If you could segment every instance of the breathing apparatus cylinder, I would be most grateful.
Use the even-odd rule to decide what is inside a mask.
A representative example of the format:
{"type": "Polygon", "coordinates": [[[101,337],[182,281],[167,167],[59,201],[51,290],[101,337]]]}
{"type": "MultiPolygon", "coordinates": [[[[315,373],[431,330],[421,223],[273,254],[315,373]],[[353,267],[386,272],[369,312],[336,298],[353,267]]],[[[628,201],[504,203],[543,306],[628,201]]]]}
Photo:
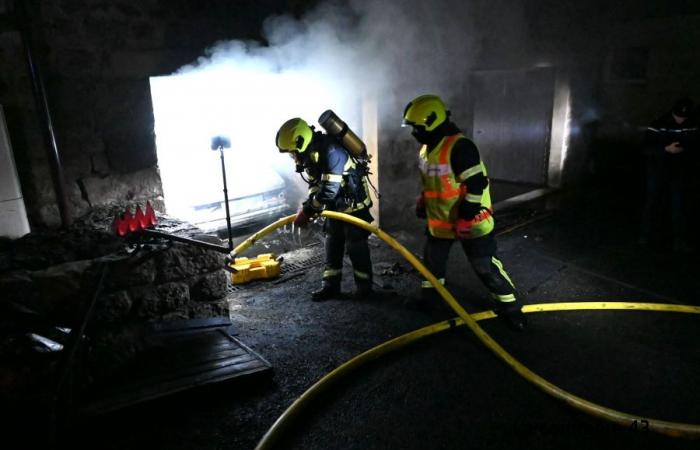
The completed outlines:
{"type": "Polygon", "coordinates": [[[327,131],[329,135],[333,136],[340,140],[345,147],[349,150],[354,157],[359,158],[367,158],[367,153],[366,146],[362,140],[349,128],[347,124],[340,119],[333,111],[329,109],[322,114],[318,120],[319,124],[327,131]]]}

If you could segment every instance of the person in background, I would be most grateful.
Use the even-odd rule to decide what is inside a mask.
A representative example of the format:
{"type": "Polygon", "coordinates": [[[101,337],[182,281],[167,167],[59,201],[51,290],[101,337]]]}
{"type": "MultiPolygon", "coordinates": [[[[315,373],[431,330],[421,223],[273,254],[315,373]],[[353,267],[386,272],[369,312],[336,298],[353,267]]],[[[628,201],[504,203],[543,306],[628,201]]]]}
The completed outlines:
{"type": "MultiPolygon", "coordinates": [[[[515,286],[497,255],[497,244],[493,234],[494,222],[487,171],[475,144],[463,135],[458,127],[449,120],[449,113],[440,97],[433,95],[422,95],[411,101],[405,108],[403,125],[412,127],[412,135],[421,145],[418,157],[423,189],[416,206],[416,215],[427,220],[427,238],[424,249],[424,261],[428,269],[444,284],[449,251],[454,242],[459,242],[477,275],[491,293],[492,298],[497,302],[496,313],[514,330],[526,329],[526,319],[517,300],[515,286]]],[[[435,301],[436,291],[427,280],[422,285],[421,303],[435,301]]]]}
{"type": "MultiPolygon", "coordinates": [[[[359,169],[358,164],[338,138],[316,131],[300,118],[293,118],[284,123],[279,130],[276,137],[276,144],[280,152],[290,154],[294,159],[299,173],[306,172],[309,187],[308,198],[302,205],[294,222],[295,226],[304,227],[325,209],[345,213],[369,222],[374,221],[369,209],[372,205],[367,179],[359,169]]],[[[373,274],[368,243],[369,232],[363,229],[339,220],[326,219],[323,229],[326,233],[325,248],[325,264],[321,288],[311,293],[312,301],[323,301],[339,296],[344,253],[346,248],[353,267],[357,298],[365,298],[372,295],[373,274]]]]}
{"type": "Polygon", "coordinates": [[[685,97],[676,101],[671,109],[653,122],[647,129],[644,139],[644,145],[646,164],[646,197],[642,215],[639,241],[640,245],[647,245],[653,237],[658,236],[663,242],[667,242],[675,252],[686,252],[691,249],[687,241],[686,208],[686,185],[689,165],[693,157],[692,153],[697,152],[698,138],[698,122],[692,116],[694,104],[690,98],[685,97]]]}

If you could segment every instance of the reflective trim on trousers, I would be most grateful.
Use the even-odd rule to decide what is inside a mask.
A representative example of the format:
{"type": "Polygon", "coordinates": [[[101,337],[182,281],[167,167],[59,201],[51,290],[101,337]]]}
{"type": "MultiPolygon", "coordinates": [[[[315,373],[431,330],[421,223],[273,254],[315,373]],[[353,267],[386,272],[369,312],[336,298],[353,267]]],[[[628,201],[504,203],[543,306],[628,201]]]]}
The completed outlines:
{"type": "Polygon", "coordinates": [[[497,301],[503,303],[511,303],[516,301],[515,295],[513,294],[499,295],[500,294],[491,293],[492,297],[497,301]]]}
{"type": "Polygon", "coordinates": [[[337,277],[341,275],[342,273],[342,269],[325,269],[323,273],[323,279],[337,277]]]}
{"type": "MultiPolygon", "coordinates": [[[[426,289],[430,289],[434,288],[434,287],[429,280],[423,280],[421,283],[421,288],[426,289]]],[[[437,280],[443,285],[445,284],[445,278],[441,278],[437,280]]]]}
{"type": "Polygon", "coordinates": [[[367,273],[356,270],[354,270],[354,274],[355,278],[364,280],[368,280],[370,279],[370,275],[367,273]]]}
{"type": "Polygon", "coordinates": [[[503,265],[501,261],[495,257],[492,257],[491,261],[498,269],[501,275],[507,280],[510,285],[514,288],[514,284],[505,270],[504,271],[503,265]]]}

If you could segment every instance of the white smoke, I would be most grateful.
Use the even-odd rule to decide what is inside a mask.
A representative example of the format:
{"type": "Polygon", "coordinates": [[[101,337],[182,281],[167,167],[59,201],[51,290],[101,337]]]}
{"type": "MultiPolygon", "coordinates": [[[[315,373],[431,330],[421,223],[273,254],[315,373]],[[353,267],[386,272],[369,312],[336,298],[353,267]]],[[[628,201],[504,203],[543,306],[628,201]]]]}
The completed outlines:
{"type": "MultiPolygon", "coordinates": [[[[398,130],[404,105],[418,94],[437,93],[448,102],[459,97],[465,85],[476,47],[469,3],[450,0],[353,0],[349,2],[330,1],[322,3],[299,19],[288,16],[269,17],[264,23],[262,32],[266,43],[237,41],[221,42],[210,49],[195,63],[182,68],[174,76],[152,78],[152,84],[158,153],[167,204],[169,197],[190,205],[220,190],[214,176],[193,186],[182,187],[182,172],[195,173],[195,168],[209,174],[216,163],[212,157],[203,162],[209,137],[218,134],[230,135],[234,152],[244,152],[246,158],[237,160],[249,168],[267,165],[286,175],[294,169],[287,156],[279,155],[274,145],[275,132],[283,122],[292,117],[302,117],[313,125],[324,110],[332,109],[361,135],[361,101],[366,96],[376,97],[379,106],[381,132],[390,129],[398,130]]],[[[250,186],[266,182],[255,175],[254,169],[231,181],[250,186]]]]}

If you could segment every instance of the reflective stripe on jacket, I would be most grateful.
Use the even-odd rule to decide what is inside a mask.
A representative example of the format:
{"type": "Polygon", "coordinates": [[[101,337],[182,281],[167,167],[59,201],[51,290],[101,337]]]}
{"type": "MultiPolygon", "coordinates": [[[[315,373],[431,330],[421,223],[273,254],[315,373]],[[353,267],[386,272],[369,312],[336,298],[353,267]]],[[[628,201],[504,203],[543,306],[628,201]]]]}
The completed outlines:
{"type": "Polygon", "coordinates": [[[327,146],[325,155],[319,155],[319,151],[313,151],[309,156],[310,165],[306,170],[309,177],[309,197],[307,202],[314,210],[319,211],[327,208],[331,210],[347,213],[352,213],[372,206],[368,182],[365,176],[360,179],[360,186],[355,187],[365,195],[360,195],[360,200],[355,202],[354,198],[359,193],[353,191],[348,184],[348,177],[357,170],[357,163],[347,152],[344,148],[338,145],[332,144],[327,146]],[[329,158],[330,152],[334,153],[334,158],[329,158]]]}
{"type": "MultiPolygon", "coordinates": [[[[461,201],[477,200],[470,198],[465,186],[458,182],[450,163],[451,152],[456,142],[465,137],[460,133],[443,137],[436,147],[430,150],[424,144],[420,149],[419,160],[429,231],[432,236],[452,239],[456,237],[454,229],[458,216],[459,205],[461,201]]],[[[494,222],[491,213],[491,202],[489,186],[487,185],[478,199],[482,210],[474,219],[470,238],[476,238],[487,234],[493,230],[494,222]]],[[[469,169],[470,174],[460,174],[460,178],[466,178],[480,172],[486,176],[486,168],[481,160],[479,165],[469,169]]]]}

